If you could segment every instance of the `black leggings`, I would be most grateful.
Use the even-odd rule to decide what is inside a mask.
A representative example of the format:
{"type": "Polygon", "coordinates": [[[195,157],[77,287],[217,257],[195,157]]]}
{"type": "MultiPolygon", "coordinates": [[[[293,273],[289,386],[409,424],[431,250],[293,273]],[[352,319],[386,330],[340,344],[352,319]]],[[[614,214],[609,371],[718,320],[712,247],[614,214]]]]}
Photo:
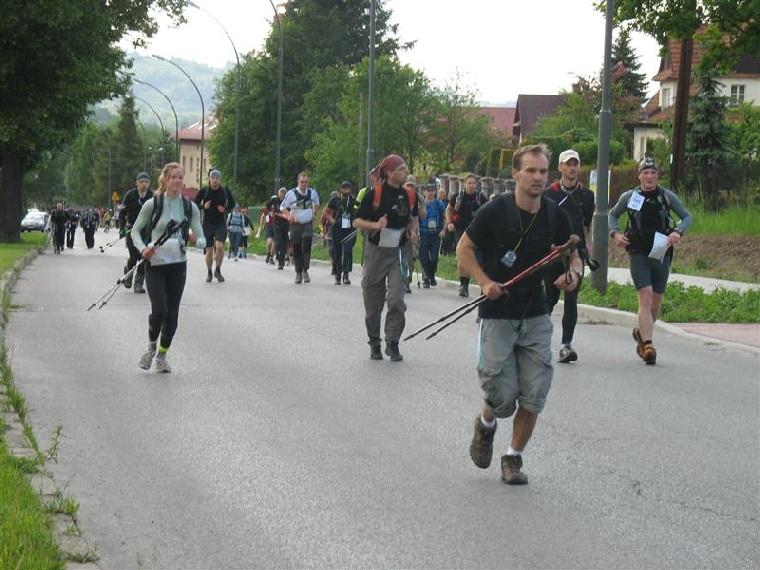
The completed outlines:
{"type": "Polygon", "coordinates": [[[186,262],[157,266],[153,266],[146,262],[145,279],[151,303],[151,313],[149,317],[149,340],[154,343],[161,334],[160,347],[169,348],[177,328],[179,307],[186,280],[186,272],[187,266],[186,262]]]}
{"type": "MultiPolygon", "coordinates": [[[[562,344],[569,344],[572,342],[577,322],[578,316],[577,304],[578,296],[582,283],[583,277],[581,276],[577,286],[572,292],[564,291],[564,309],[562,321],[562,344]]],[[[555,272],[547,276],[545,280],[545,288],[550,309],[550,314],[560,297],[561,290],[553,285],[553,281],[565,271],[555,272]]]]}

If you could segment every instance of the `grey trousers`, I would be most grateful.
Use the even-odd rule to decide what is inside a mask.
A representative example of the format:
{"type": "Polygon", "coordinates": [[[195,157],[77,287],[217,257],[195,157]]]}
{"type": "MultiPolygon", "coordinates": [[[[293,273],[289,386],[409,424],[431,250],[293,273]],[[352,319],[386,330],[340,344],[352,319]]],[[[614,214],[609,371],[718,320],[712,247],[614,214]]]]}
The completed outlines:
{"type": "Polygon", "coordinates": [[[398,343],[405,325],[405,316],[406,306],[404,300],[404,285],[400,267],[399,248],[381,248],[367,241],[363,244],[365,257],[361,284],[365,309],[365,322],[370,345],[376,345],[380,344],[381,315],[386,301],[386,292],[388,309],[385,321],[385,341],[398,343]]]}

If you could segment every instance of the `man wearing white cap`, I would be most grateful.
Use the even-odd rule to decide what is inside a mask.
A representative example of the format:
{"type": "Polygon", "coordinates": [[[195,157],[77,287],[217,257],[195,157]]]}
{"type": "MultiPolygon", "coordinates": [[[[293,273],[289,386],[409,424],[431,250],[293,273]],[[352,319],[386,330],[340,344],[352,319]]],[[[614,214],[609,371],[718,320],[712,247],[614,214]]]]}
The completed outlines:
{"type": "MultiPolygon", "coordinates": [[[[594,211],[594,194],[580,183],[578,176],[580,168],[580,157],[576,150],[569,149],[560,153],[558,163],[561,179],[551,184],[544,194],[547,198],[556,202],[569,218],[571,226],[571,233],[576,235],[582,240],[578,249],[581,259],[588,259],[587,237],[590,236],[590,228],[594,211]]],[[[576,361],[578,357],[572,346],[572,342],[578,317],[577,306],[577,298],[582,280],[582,275],[578,285],[573,291],[565,291],[562,324],[562,339],[558,357],[559,362],[567,363],[576,361]]],[[[557,271],[550,271],[546,273],[545,284],[548,302],[551,311],[560,298],[560,289],[553,285],[554,280],[565,270],[560,262],[557,271]]]]}

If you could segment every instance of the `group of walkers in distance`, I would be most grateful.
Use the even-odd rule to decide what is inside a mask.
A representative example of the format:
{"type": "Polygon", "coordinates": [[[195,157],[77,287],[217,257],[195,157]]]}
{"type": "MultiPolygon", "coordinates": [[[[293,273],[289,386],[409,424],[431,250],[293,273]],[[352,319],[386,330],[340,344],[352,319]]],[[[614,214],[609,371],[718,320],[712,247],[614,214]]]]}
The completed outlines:
{"type": "MultiPolygon", "coordinates": [[[[330,197],[320,218],[320,197],[306,172],[299,173],[295,188],[282,188],[262,207],[257,238],[266,232],[266,262],[281,271],[292,262],[295,285],[311,283],[310,264],[316,224],[329,248],[334,285],[350,285],[357,236],[363,236],[361,289],[370,360],[403,361],[399,345],[406,321],[405,293],[411,292],[411,269],[419,259],[424,289],[435,288],[438,259],[446,250],[449,236],[456,250],[460,297],[469,297],[472,280],[479,286],[477,371],[483,397],[483,407],[476,417],[469,455],[479,469],[491,465],[497,420],[515,417],[507,452],[501,459],[502,480],[510,484],[527,484],[521,458],[545,404],[553,376],[550,316],[560,297],[564,295],[559,363],[579,360],[572,343],[578,318],[578,292],[587,265],[592,271],[598,267],[590,255],[590,229],[594,208],[594,193],[579,183],[580,155],[571,148],[560,153],[557,164],[561,179],[548,184],[550,153],[544,144],[517,148],[511,159],[515,190],[487,197],[479,190],[476,175],[465,176],[463,191],[450,197],[434,177],[420,189],[402,157],[392,153],[381,160],[370,173],[370,184],[356,192],[347,180],[330,197]],[[559,261],[543,265],[557,248],[568,253],[559,261]]],[[[141,368],[170,372],[167,354],[177,329],[179,307],[186,281],[188,242],[204,250],[208,281],[225,282],[221,269],[229,236],[228,258],[246,257],[253,225],[245,208],[240,208],[230,190],[221,185],[221,172],[211,169],[208,184],[191,200],[182,195],[184,172],[178,162],[165,164],[154,193],[147,173],[138,174],[135,187],[125,195],[121,220],[129,255],[124,271],[136,294],[147,291],[151,302],[147,350],[138,361],[141,368]]],[[[692,217],[674,193],[659,186],[659,168],[649,157],[638,165],[639,186],[622,194],[609,213],[610,236],[615,245],[626,248],[639,301],[638,324],[632,332],[638,356],[648,365],[656,364],[657,355],[652,336],[667,284],[673,248],[692,222],[692,217]],[[618,219],[626,212],[629,221],[622,230],[618,219]]],[[[57,249],[64,246],[61,233],[72,218],[59,205],[52,214],[57,249]]]]}
{"type": "Polygon", "coordinates": [[[58,203],[49,213],[46,229],[50,231],[53,238],[54,252],[60,255],[66,248],[71,250],[74,246],[77,227],[81,227],[83,231],[86,245],[88,249],[94,248],[95,242],[94,238],[96,230],[101,226],[105,232],[110,231],[113,215],[110,209],[101,210],[89,208],[83,210],[64,208],[62,203],[58,203]]]}

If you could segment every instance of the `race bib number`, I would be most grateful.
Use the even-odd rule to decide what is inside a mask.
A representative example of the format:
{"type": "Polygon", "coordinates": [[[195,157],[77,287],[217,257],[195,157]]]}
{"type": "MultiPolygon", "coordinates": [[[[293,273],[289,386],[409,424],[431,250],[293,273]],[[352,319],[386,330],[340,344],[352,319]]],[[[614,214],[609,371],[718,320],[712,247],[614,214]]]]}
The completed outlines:
{"type": "Polygon", "coordinates": [[[341,219],[341,228],[343,229],[347,229],[351,228],[351,220],[350,216],[346,215],[343,215],[341,219]]]}
{"type": "Polygon", "coordinates": [[[434,230],[437,229],[437,220],[433,219],[428,219],[427,227],[434,230]]]}
{"type": "Polygon", "coordinates": [[[644,196],[638,192],[635,192],[631,197],[628,203],[628,208],[635,211],[640,211],[642,206],[644,202],[644,196]]]}

